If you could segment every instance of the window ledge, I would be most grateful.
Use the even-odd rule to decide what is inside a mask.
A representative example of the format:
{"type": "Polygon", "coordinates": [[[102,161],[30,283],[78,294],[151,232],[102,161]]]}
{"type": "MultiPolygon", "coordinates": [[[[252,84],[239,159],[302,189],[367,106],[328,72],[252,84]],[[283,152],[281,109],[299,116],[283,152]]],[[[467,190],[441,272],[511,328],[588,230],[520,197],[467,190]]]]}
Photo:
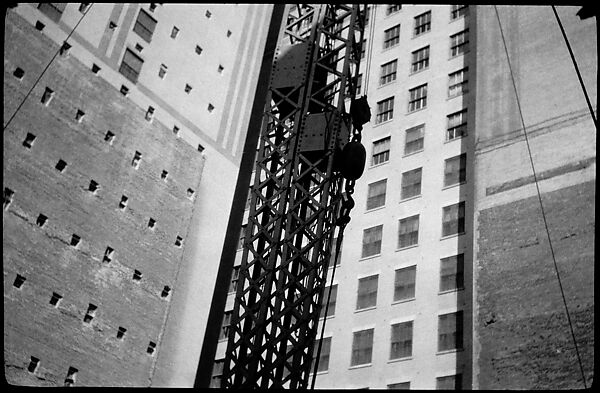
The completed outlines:
{"type": "Polygon", "coordinates": [[[402,199],[398,202],[401,203],[406,202],[412,200],[417,199],[422,197],[422,194],[420,194],[418,195],[413,196],[403,199],[402,199]]]}
{"type": "Polygon", "coordinates": [[[384,205],[369,209],[367,209],[366,208],[365,213],[369,213],[375,211],[385,209],[385,203],[384,205]]]}
{"type": "Polygon", "coordinates": [[[414,248],[419,246],[418,242],[417,244],[410,245],[405,247],[399,248],[398,247],[395,251],[397,252],[402,251],[409,249],[414,248]]]}
{"type": "Polygon", "coordinates": [[[358,369],[367,367],[371,367],[372,365],[372,363],[365,363],[367,364],[363,364],[351,366],[347,369],[351,370],[354,369],[358,369]]]}
{"type": "Polygon", "coordinates": [[[464,231],[462,232],[445,236],[442,236],[440,239],[440,240],[444,240],[460,236],[465,234],[466,232],[464,231]]]}
{"type": "Polygon", "coordinates": [[[407,111],[405,115],[407,116],[415,113],[423,111],[427,109],[427,106],[423,106],[425,107],[422,107],[416,110],[412,111],[407,111]]]}
{"type": "Polygon", "coordinates": [[[448,96],[446,99],[446,101],[448,101],[452,99],[466,95],[468,93],[468,89],[467,91],[464,91],[459,94],[451,95],[453,96],[448,96]]]}
{"type": "Polygon", "coordinates": [[[468,133],[461,136],[457,137],[456,137],[452,139],[444,141],[444,144],[450,143],[454,141],[462,139],[468,136],[469,135],[468,133]]]}
{"type": "Polygon", "coordinates": [[[369,306],[371,307],[367,307],[362,309],[354,310],[354,313],[359,313],[372,310],[377,308],[375,307],[377,306],[369,306]]]}
{"type": "Polygon", "coordinates": [[[377,253],[379,254],[370,255],[372,256],[363,257],[358,260],[359,262],[362,261],[371,259],[376,258],[381,256],[381,253],[377,253]]]}
{"type": "Polygon", "coordinates": [[[424,32],[420,33],[417,36],[414,32],[414,28],[412,34],[412,39],[418,38],[423,36],[426,35],[426,34],[431,32],[431,27],[430,29],[424,32]]]}
{"type": "Polygon", "coordinates": [[[462,181],[464,182],[461,182],[446,186],[441,189],[444,190],[445,190],[453,188],[459,186],[464,185],[468,182],[466,181],[462,181]]]}
{"type": "Polygon", "coordinates": [[[452,349],[441,351],[436,352],[436,355],[442,355],[454,353],[461,352],[465,349],[462,348],[458,348],[456,349],[452,349]]]}
{"type": "Polygon", "coordinates": [[[394,119],[393,117],[389,119],[379,123],[374,124],[371,128],[375,128],[388,123],[392,122],[394,119]]]}
{"type": "Polygon", "coordinates": [[[413,355],[401,358],[391,359],[387,361],[388,365],[390,363],[395,363],[400,362],[413,360],[413,355]]]}
{"type": "Polygon", "coordinates": [[[403,299],[395,301],[392,302],[391,305],[401,304],[403,303],[407,303],[415,300],[415,297],[411,298],[405,299],[403,299]]]}
{"type": "Polygon", "coordinates": [[[372,165],[368,168],[370,169],[374,168],[379,167],[388,163],[389,163],[389,158],[388,160],[382,163],[376,164],[377,165],[372,165]]]}
{"type": "Polygon", "coordinates": [[[382,48],[381,53],[383,53],[389,51],[399,45],[399,43],[397,43],[393,45],[386,48],[382,48]]]}
{"type": "Polygon", "coordinates": [[[381,89],[383,88],[394,84],[397,83],[398,79],[397,78],[393,80],[384,84],[382,84],[378,85],[377,89],[381,89]]]}
{"type": "Polygon", "coordinates": [[[438,295],[442,295],[446,294],[459,292],[463,290],[464,290],[464,286],[463,288],[458,288],[452,289],[441,291],[438,292],[438,295]]]}
{"type": "MultiPolygon", "coordinates": [[[[426,67],[421,69],[413,72],[411,69],[411,72],[409,73],[409,77],[420,73],[425,71],[429,69],[429,66],[426,67]]],[[[411,63],[411,67],[412,69],[412,65],[411,63]]]]}
{"type": "Polygon", "coordinates": [[[413,152],[403,154],[402,158],[403,158],[414,155],[418,153],[420,153],[424,151],[424,148],[413,152]]]}
{"type": "Polygon", "coordinates": [[[452,60],[459,58],[462,56],[463,56],[469,53],[470,51],[471,50],[466,50],[468,51],[463,52],[460,54],[454,56],[450,56],[448,59],[449,61],[452,60]]]}

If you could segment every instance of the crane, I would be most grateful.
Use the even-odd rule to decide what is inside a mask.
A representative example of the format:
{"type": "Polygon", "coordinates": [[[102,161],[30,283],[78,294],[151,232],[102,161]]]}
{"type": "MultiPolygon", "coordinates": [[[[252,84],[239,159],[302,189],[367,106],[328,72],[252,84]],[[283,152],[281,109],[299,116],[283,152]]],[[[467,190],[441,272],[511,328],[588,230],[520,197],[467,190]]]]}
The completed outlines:
{"type": "Polygon", "coordinates": [[[370,111],[365,96],[355,99],[364,32],[366,5],[323,4],[317,5],[285,5],[270,75],[254,167],[254,177],[250,192],[249,216],[244,235],[243,250],[221,381],[225,388],[307,388],[315,354],[320,313],[324,298],[331,252],[337,227],[338,247],[354,203],[352,197],[355,181],[363,173],[366,151],[360,142],[362,125],[370,119],[370,111]],[[347,98],[352,99],[349,112],[347,98]]]}

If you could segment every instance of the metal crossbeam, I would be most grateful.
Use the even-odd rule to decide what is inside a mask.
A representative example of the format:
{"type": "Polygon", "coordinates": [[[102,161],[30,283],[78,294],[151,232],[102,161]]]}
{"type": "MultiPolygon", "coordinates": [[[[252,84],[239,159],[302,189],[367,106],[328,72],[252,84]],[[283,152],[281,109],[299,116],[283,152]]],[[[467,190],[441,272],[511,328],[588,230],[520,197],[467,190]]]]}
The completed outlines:
{"type": "Polygon", "coordinates": [[[343,178],[334,169],[335,154],[348,139],[351,126],[345,106],[347,88],[354,93],[364,26],[364,6],[332,4],[287,6],[287,21],[280,36],[273,67],[258,149],[248,223],[246,230],[237,290],[230,327],[222,380],[223,387],[280,388],[307,388],[309,379],[320,312],[327,275],[331,245],[341,198],[343,178]]]}

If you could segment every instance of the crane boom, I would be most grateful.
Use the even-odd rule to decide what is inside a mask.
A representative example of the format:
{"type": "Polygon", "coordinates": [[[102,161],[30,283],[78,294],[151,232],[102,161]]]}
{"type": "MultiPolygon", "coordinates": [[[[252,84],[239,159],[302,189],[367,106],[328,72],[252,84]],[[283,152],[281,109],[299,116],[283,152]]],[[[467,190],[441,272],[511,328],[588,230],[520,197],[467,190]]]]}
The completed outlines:
{"type": "Polygon", "coordinates": [[[222,387],[280,388],[306,388],[308,384],[334,234],[341,204],[343,180],[338,168],[342,149],[349,139],[352,127],[346,108],[348,94],[354,95],[359,68],[364,29],[365,5],[322,4],[318,5],[287,5],[272,69],[256,159],[248,223],[245,229],[242,259],[223,368],[222,387]]]}

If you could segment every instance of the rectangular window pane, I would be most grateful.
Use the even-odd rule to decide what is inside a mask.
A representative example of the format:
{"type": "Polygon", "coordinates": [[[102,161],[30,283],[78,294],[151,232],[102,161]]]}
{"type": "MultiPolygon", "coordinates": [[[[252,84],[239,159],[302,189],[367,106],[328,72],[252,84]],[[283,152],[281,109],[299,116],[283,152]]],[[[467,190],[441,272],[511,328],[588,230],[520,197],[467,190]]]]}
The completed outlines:
{"type": "Polygon", "coordinates": [[[332,242],[330,259],[330,263],[329,267],[333,267],[333,261],[336,261],[336,266],[339,266],[341,263],[342,254],[343,242],[340,244],[339,254],[336,258],[337,246],[337,238],[333,238],[332,242]],[[337,257],[337,262],[336,260],[337,257]]]}
{"type": "Polygon", "coordinates": [[[456,375],[447,376],[441,377],[436,377],[436,390],[462,390],[462,377],[461,373],[456,375]]]}
{"type": "Polygon", "coordinates": [[[368,277],[359,279],[358,284],[356,310],[360,310],[362,309],[376,306],[377,298],[378,275],[368,277]]]}
{"type": "Polygon", "coordinates": [[[395,271],[394,294],[393,300],[398,301],[412,299],[415,297],[416,266],[412,266],[405,268],[399,269],[395,271]]]}
{"type": "Polygon", "coordinates": [[[451,5],[451,20],[454,20],[459,18],[468,14],[468,5],[451,5]]]}
{"type": "Polygon", "coordinates": [[[390,144],[391,138],[387,137],[374,142],[373,141],[373,146],[372,165],[377,165],[388,161],[390,154],[390,144]]]}
{"type": "Polygon", "coordinates": [[[54,22],[58,23],[65,9],[67,3],[39,3],[38,9],[54,22]]]}
{"type": "MultiPolygon", "coordinates": [[[[331,344],[332,337],[326,337],[322,339],[321,353],[320,351],[319,361],[318,365],[317,372],[326,371],[328,370],[330,354],[331,344]]],[[[319,342],[315,342],[313,356],[313,365],[315,364],[316,358],[318,352],[318,348],[319,342]]]]}
{"type": "Polygon", "coordinates": [[[464,287],[464,254],[458,254],[458,255],[441,259],[440,264],[440,292],[452,290],[463,289],[464,287]]]}
{"type": "Polygon", "coordinates": [[[441,315],[438,318],[438,351],[443,351],[457,349],[462,349],[463,341],[463,311],[457,311],[457,312],[441,315]]]}
{"type": "Polygon", "coordinates": [[[418,168],[413,170],[402,173],[401,190],[401,199],[405,199],[417,196],[421,194],[421,188],[422,168],[418,168]]]}
{"type": "Polygon", "coordinates": [[[415,215],[410,217],[399,220],[399,227],[398,248],[402,248],[407,247],[418,244],[419,217],[419,215],[415,215]]]}
{"type": "Polygon", "coordinates": [[[399,11],[400,9],[401,11],[402,5],[400,4],[391,4],[393,5],[388,5],[386,11],[386,15],[389,15],[399,11]]]}
{"type": "Polygon", "coordinates": [[[468,67],[463,69],[449,74],[448,92],[448,96],[451,97],[457,96],[468,92],[468,67]]]}
{"type": "Polygon", "coordinates": [[[351,366],[371,363],[372,356],[372,352],[373,340],[374,329],[368,329],[363,331],[353,332],[353,339],[351,361],[351,366]]]}
{"type": "Polygon", "coordinates": [[[462,154],[445,160],[444,179],[444,186],[448,186],[465,182],[466,180],[466,153],[462,154]]]}
{"type": "Polygon", "coordinates": [[[460,55],[467,52],[468,50],[469,39],[468,34],[468,29],[467,29],[459,33],[450,36],[450,56],[453,57],[460,55]]]}
{"type": "Polygon", "coordinates": [[[387,389],[404,390],[410,390],[410,382],[404,382],[400,383],[387,384],[387,389]]]}
{"type": "Polygon", "coordinates": [[[362,258],[366,257],[379,254],[381,251],[381,246],[382,232],[383,224],[375,227],[370,228],[363,231],[363,237],[362,258]]]}
{"type": "Polygon", "coordinates": [[[431,11],[428,11],[424,13],[415,17],[415,22],[414,35],[417,36],[426,32],[430,30],[431,28],[431,11]]]}
{"type": "Polygon", "coordinates": [[[423,85],[419,86],[409,90],[409,106],[408,111],[411,112],[415,111],[419,109],[427,107],[427,84],[423,85]]]}
{"type": "Polygon", "coordinates": [[[225,311],[223,317],[221,330],[219,338],[219,340],[223,340],[228,338],[229,329],[231,321],[231,319],[233,311],[225,311]]]}
{"type": "Polygon", "coordinates": [[[377,103],[377,109],[376,122],[377,124],[385,121],[393,119],[394,97],[389,98],[384,100],[377,103]]]}
{"type": "Polygon", "coordinates": [[[393,61],[387,63],[381,66],[380,86],[391,82],[395,80],[396,80],[397,70],[397,60],[393,60],[393,61]]]}
{"type": "Polygon", "coordinates": [[[412,356],[412,347],[413,325],[412,320],[407,322],[399,323],[391,326],[391,337],[390,360],[408,357],[412,356]]]}
{"type": "Polygon", "coordinates": [[[229,292],[235,292],[237,289],[237,284],[239,279],[239,275],[240,267],[239,265],[234,267],[232,271],[232,275],[229,290],[229,292]]]}
{"type": "Polygon", "coordinates": [[[130,49],[126,49],[126,51],[123,57],[121,65],[118,71],[122,74],[128,79],[134,83],[136,83],[144,61],[132,51],[130,49]]]}
{"type": "Polygon", "coordinates": [[[324,318],[326,316],[334,316],[336,307],[337,289],[337,284],[331,287],[331,295],[329,300],[329,304],[326,312],[325,307],[330,287],[326,287],[324,293],[322,305],[321,309],[320,318],[324,318]],[[324,313],[327,312],[327,314],[324,313]]]}
{"type": "Polygon", "coordinates": [[[420,49],[416,51],[412,52],[412,59],[411,72],[416,72],[428,68],[429,62],[429,46],[420,49]]]}
{"type": "Polygon", "coordinates": [[[157,21],[148,14],[145,10],[141,9],[139,13],[135,24],[133,30],[135,32],[143,39],[147,42],[150,43],[154,31],[157,23],[157,21]]]}
{"type": "Polygon", "coordinates": [[[446,135],[446,140],[451,140],[457,138],[462,137],[467,135],[467,108],[460,111],[447,116],[448,122],[447,130],[446,135]]]}
{"type": "Polygon", "coordinates": [[[419,125],[406,130],[405,149],[403,154],[408,154],[419,151],[423,150],[424,144],[424,124],[419,125]]]}
{"type": "Polygon", "coordinates": [[[368,187],[367,206],[367,210],[373,209],[381,206],[385,205],[386,196],[387,178],[374,183],[369,184],[368,187]]]}
{"type": "Polygon", "coordinates": [[[388,48],[393,46],[399,43],[400,30],[400,26],[399,24],[397,25],[384,31],[384,42],[383,49],[388,48]]]}
{"type": "Polygon", "coordinates": [[[448,236],[450,235],[464,233],[465,229],[465,202],[460,202],[460,203],[448,206],[443,208],[442,227],[442,236],[448,236]]]}

